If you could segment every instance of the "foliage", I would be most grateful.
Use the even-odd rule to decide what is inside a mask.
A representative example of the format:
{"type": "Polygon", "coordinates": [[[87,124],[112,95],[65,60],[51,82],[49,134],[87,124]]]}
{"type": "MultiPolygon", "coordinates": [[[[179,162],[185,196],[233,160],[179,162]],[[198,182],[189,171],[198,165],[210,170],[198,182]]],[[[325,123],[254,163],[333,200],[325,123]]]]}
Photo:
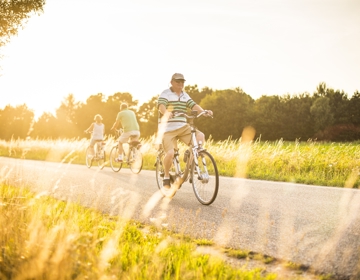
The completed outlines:
{"type": "Polygon", "coordinates": [[[9,42],[10,37],[15,36],[18,32],[19,29],[23,27],[26,22],[33,13],[39,13],[43,11],[43,7],[45,3],[45,0],[0,0],[0,47],[4,46],[5,44],[9,42]]]}
{"type": "Polygon", "coordinates": [[[0,110],[0,138],[9,140],[13,137],[19,137],[24,139],[31,135],[33,124],[34,113],[30,110],[29,110],[25,104],[14,107],[7,105],[4,110],[0,110]]]}
{"type": "Polygon", "coordinates": [[[211,88],[205,87],[200,90],[199,89],[197,85],[195,84],[194,86],[190,85],[186,85],[184,89],[185,92],[189,94],[194,101],[198,104],[200,104],[203,99],[207,96],[212,94],[213,92],[213,90],[211,88]]]}
{"type": "Polygon", "coordinates": [[[334,121],[334,117],[332,113],[331,112],[330,103],[330,99],[326,97],[320,97],[315,100],[313,104],[310,108],[310,112],[315,122],[314,125],[315,131],[317,131],[322,130],[330,125],[332,125],[334,121]]]}
{"type": "Polygon", "coordinates": [[[281,135],[284,130],[285,123],[281,121],[286,117],[286,113],[283,109],[283,105],[280,97],[276,96],[263,96],[255,102],[255,128],[258,136],[265,140],[276,140],[281,135]]]}
{"type": "Polygon", "coordinates": [[[233,90],[230,89],[226,90],[217,90],[208,95],[202,100],[200,104],[202,108],[212,110],[215,117],[213,118],[202,118],[196,121],[200,130],[206,134],[204,135],[211,135],[211,137],[217,140],[222,140],[227,139],[230,135],[233,139],[237,139],[241,137],[244,127],[251,125],[253,118],[252,112],[254,100],[241,89],[237,88],[233,90]]]}
{"type": "Polygon", "coordinates": [[[158,125],[158,113],[157,104],[158,96],[154,96],[152,99],[145,103],[141,105],[137,113],[139,121],[141,135],[147,137],[152,135],[156,133],[158,125]]]}
{"type": "Polygon", "coordinates": [[[337,125],[329,126],[315,134],[314,137],[319,140],[328,140],[336,142],[355,141],[359,139],[360,139],[360,125],[348,124],[339,124],[337,125]]]}

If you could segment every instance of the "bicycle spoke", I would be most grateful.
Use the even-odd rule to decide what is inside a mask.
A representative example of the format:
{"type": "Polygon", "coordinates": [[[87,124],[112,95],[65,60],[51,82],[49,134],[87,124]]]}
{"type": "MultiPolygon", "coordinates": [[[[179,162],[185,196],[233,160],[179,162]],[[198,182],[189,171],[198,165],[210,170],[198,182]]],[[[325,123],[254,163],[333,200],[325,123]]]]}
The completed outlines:
{"type": "Polygon", "coordinates": [[[215,161],[211,155],[206,151],[201,151],[198,155],[197,161],[199,162],[197,167],[194,160],[191,173],[191,180],[194,192],[199,202],[205,205],[210,205],[216,198],[218,192],[219,184],[219,177],[217,167],[215,161]]]}

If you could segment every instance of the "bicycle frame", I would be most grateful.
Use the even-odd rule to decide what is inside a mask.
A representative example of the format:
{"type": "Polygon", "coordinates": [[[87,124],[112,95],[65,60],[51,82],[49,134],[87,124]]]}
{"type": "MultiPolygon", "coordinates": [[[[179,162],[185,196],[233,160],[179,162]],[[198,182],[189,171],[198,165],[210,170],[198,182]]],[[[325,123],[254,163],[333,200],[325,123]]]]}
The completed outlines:
{"type": "MultiPolygon", "coordinates": [[[[123,152],[127,160],[126,159],[125,163],[130,164],[131,162],[130,158],[131,150],[131,149],[136,148],[134,149],[139,149],[140,141],[133,140],[133,138],[136,136],[132,135],[131,135],[127,143],[122,143],[124,144],[128,144],[128,149],[127,153],[125,153],[125,149],[123,149],[123,152]]],[[[119,138],[124,131],[123,128],[118,129],[120,130],[116,130],[117,140],[117,142],[119,138]]],[[[118,146],[118,143],[117,143],[113,146],[116,147],[118,146]]]]}
{"type": "Polygon", "coordinates": [[[124,156],[122,162],[116,162],[115,158],[118,154],[118,149],[119,145],[118,140],[119,136],[123,133],[123,129],[121,128],[118,130],[116,130],[117,139],[117,143],[113,146],[110,152],[110,165],[113,171],[117,173],[121,169],[123,164],[127,164],[130,168],[132,172],[137,174],[141,171],[143,162],[142,156],[140,151],[141,141],[133,140],[135,136],[130,136],[129,141],[125,144],[129,145],[127,151],[123,146],[122,152],[124,156]]]}
{"type": "Polygon", "coordinates": [[[105,142],[102,140],[100,140],[96,142],[94,146],[96,146],[95,153],[95,157],[99,157],[99,154],[101,157],[101,154],[105,149],[104,150],[105,146],[105,142]]]}

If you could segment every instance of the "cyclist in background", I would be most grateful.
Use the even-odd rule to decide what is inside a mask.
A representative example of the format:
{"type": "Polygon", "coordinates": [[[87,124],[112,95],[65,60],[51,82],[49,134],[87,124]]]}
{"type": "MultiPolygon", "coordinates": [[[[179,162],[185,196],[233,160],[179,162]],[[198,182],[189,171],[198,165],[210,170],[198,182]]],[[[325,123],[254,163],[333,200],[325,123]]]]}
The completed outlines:
{"type": "MultiPolygon", "coordinates": [[[[176,139],[179,139],[187,145],[189,145],[191,140],[191,129],[185,117],[173,117],[173,111],[187,113],[187,108],[201,112],[205,110],[194,102],[188,94],[183,90],[185,81],[183,74],[177,73],[172,75],[171,82],[171,87],[163,91],[158,98],[158,109],[161,114],[159,114],[159,123],[157,139],[157,143],[162,142],[164,150],[166,154],[164,158],[164,171],[163,186],[166,188],[170,188],[170,176],[169,172],[174,155],[174,149],[176,146],[176,139]]],[[[197,141],[200,143],[205,143],[205,137],[203,133],[197,130],[196,135],[197,141]]],[[[213,112],[208,109],[208,115],[212,116],[213,112]]]]}
{"type": "Polygon", "coordinates": [[[94,118],[95,122],[92,123],[89,128],[84,131],[87,133],[92,133],[92,136],[90,142],[91,154],[93,155],[95,154],[94,147],[95,143],[98,141],[102,141],[104,137],[105,127],[105,126],[102,122],[103,119],[101,115],[100,114],[96,114],[94,118]]]}
{"type": "Polygon", "coordinates": [[[135,115],[134,111],[128,109],[128,104],[126,103],[121,103],[120,107],[120,111],[117,115],[116,120],[113,125],[111,129],[112,130],[116,129],[120,123],[124,131],[119,138],[118,149],[119,156],[114,160],[117,162],[122,162],[123,160],[123,143],[127,143],[131,135],[134,141],[138,141],[140,137],[140,130],[138,122],[135,115]]]}

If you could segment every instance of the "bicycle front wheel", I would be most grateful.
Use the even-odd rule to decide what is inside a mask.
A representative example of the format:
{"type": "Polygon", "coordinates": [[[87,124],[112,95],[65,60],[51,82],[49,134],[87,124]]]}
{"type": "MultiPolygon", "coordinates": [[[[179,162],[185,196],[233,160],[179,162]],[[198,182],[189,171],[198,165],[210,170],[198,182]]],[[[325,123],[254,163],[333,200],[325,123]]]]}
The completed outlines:
{"type": "Polygon", "coordinates": [[[99,169],[103,169],[105,166],[106,156],[105,151],[101,151],[100,153],[99,151],[98,158],[98,166],[101,168],[99,169]]]}
{"type": "Polygon", "coordinates": [[[113,171],[115,172],[119,172],[122,166],[122,162],[116,162],[116,158],[117,159],[119,155],[118,150],[118,146],[115,146],[111,149],[110,154],[110,165],[113,171]]]}
{"type": "Polygon", "coordinates": [[[143,160],[141,152],[137,148],[133,147],[130,152],[129,159],[130,164],[130,168],[133,173],[138,174],[142,169],[143,164],[143,160]]]}
{"type": "Polygon", "coordinates": [[[94,155],[93,154],[90,147],[89,146],[86,150],[86,165],[89,169],[92,165],[92,163],[94,155]]]}
{"type": "MultiPolygon", "coordinates": [[[[163,164],[165,155],[164,152],[160,152],[157,157],[156,164],[155,162],[156,170],[156,175],[157,185],[162,194],[166,197],[171,198],[175,195],[176,191],[176,190],[172,188],[168,189],[163,187],[164,172],[164,168],[163,164]]],[[[170,182],[171,186],[175,181],[176,179],[176,174],[174,165],[172,164],[169,172],[170,178],[170,182]]]]}
{"type": "Polygon", "coordinates": [[[191,172],[191,180],[193,188],[195,195],[199,202],[205,205],[209,205],[214,202],[217,196],[219,185],[219,176],[218,171],[215,160],[209,152],[205,151],[199,151],[197,159],[198,160],[199,174],[195,165],[195,161],[193,161],[191,172]]]}

